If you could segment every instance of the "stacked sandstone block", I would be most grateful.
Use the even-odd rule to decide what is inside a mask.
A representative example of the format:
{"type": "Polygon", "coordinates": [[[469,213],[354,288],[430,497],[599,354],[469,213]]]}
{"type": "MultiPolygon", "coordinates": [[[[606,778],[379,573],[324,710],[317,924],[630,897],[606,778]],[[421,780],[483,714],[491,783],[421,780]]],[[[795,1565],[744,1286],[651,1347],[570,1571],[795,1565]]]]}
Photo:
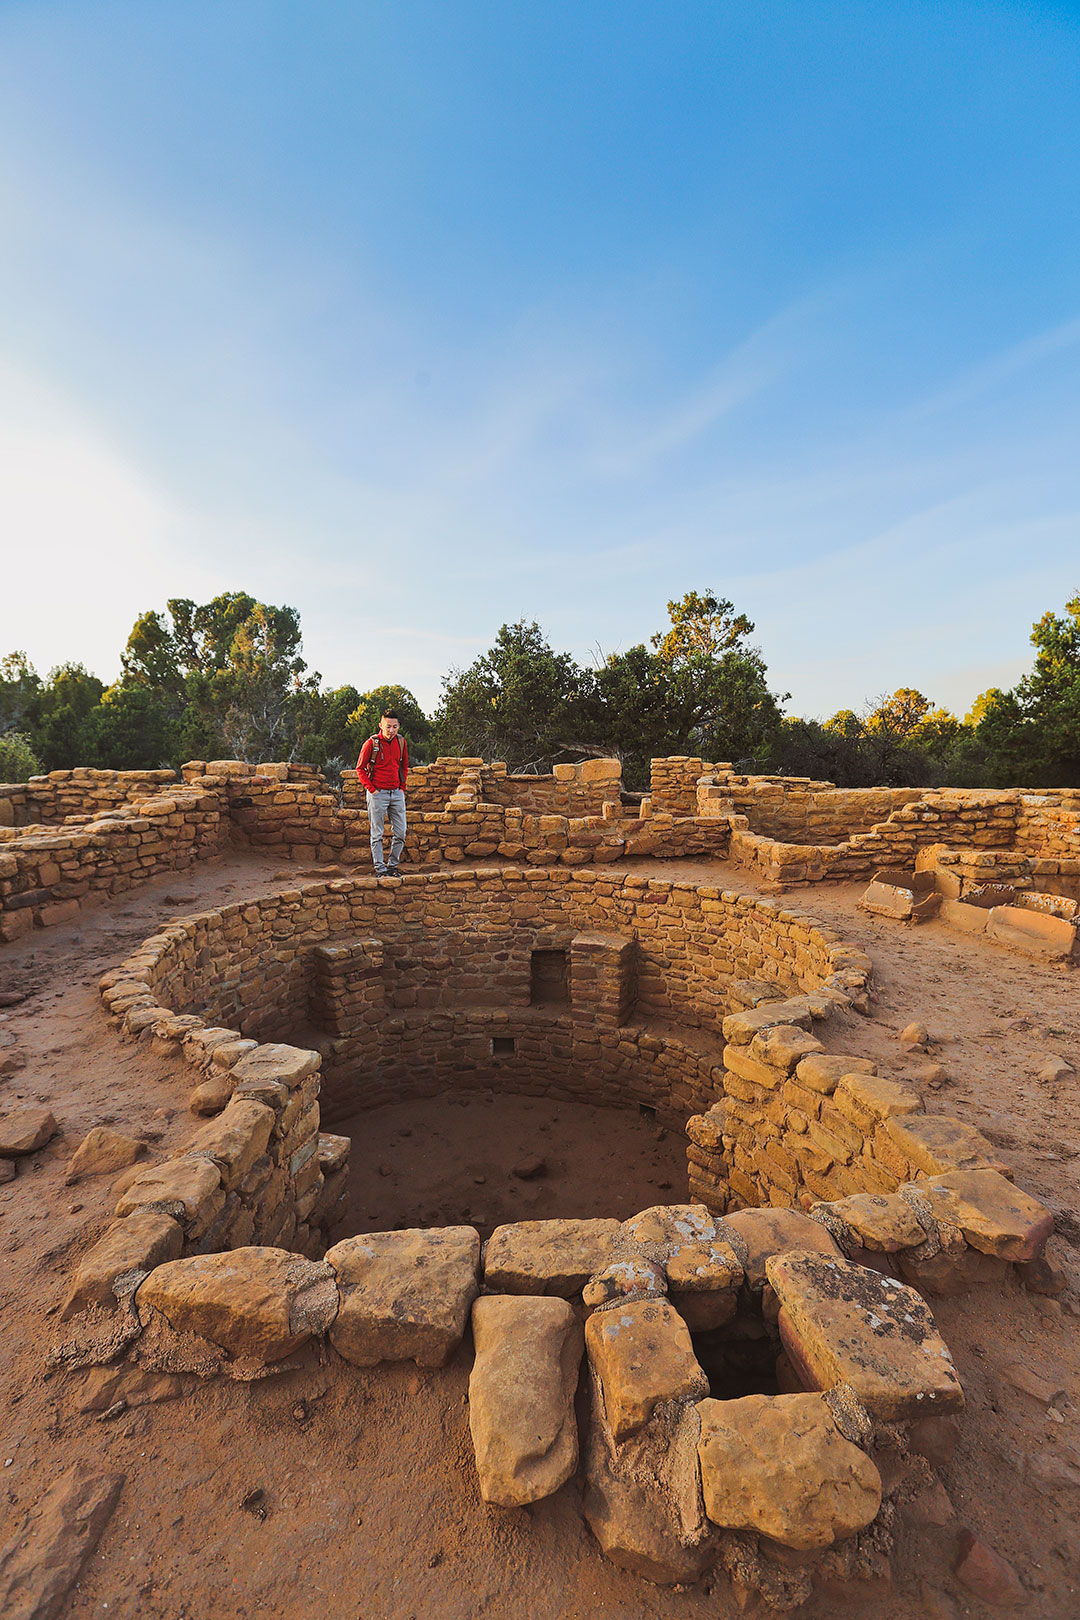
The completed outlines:
{"type": "Polygon", "coordinates": [[[319,1132],[320,1053],[283,1044],[258,1044],[233,1029],[212,1027],[195,1015],[177,1015],[158,1001],[151,986],[156,965],[176,942],[158,935],[99,983],[109,1022],[127,1038],[152,1044],[157,1053],[181,1056],[202,1078],[191,1098],[194,1112],[214,1115],[163,1163],[133,1169],[120,1185],[114,1223],[78,1265],[65,1308],[69,1316],[93,1305],[110,1308],[159,1261],[184,1254],[206,1255],[251,1244],[293,1246],[306,1253],[322,1252],[328,1230],[340,1216],[347,1174],[348,1140],[319,1132]]]}
{"type": "Polygon", "coordinates": [[[499,1228],[484,1247],[471,1226],[358,1234],[336,1244],[321,1261],[269,1246],[179,1258],[163,1251],[113,1291],[129,1358],[154,1366],[251,1377],[324,1340],[330,1354],[360,1368],[409,1360],[433,1370],[448,1364],[471,1329],[470,1421],[480,1494],[487,1503],[517,1507],[543,1500],[583,1473],[582,1513],[605,1554],[653,1582],[693,1582],[711,1568],[729,1574],[742,1606],[762,1599],[769,1609],[789,1610],[839,1582],[888,1576],[896,1509],[913,1480],[932,1478],[918,1457],[949,1455],[964,1397],[955,1367],[925,1302],[909,1287],[847,1258],[825,1222],[787,1211],[748,1210],[724,1219],[695,1204],[646,1209],[627,1220],[521,1222],[499,1228]],[[779,1394],[717,1399],[691,1333],[718,1336],[727,1354],[752,1353],[774,1373],[779,1394]]]}
{"type": "Polygon", "coordinates": [[[974,1238],[972,1248],[1012,1261],[1033,1260],[1049,1232],[1043,1208],[1008,1183],[1008,1168],[980,1132],[956,1118],[923,1113],[919,1098],[904,1087],[876,1075],[869,1060],[826,1053],[812,1033],[813,997],[768,999],[724,1019],[724,1100],[688,1123],[691,1191],[715,1209],[734,1203],[815,1208],[820,1202],[863,1213],[863,1248],[901,1252],[901,1273],[915,1282],[955,1265],[960,1276],[975,1271],[956,1232],[965,1222],[942,1215],[943,1200],[979,1196],[1003,1221],[1035,1235],[986,1249],[974,1238]]]}
{"type": "Polygon", "coordinates": [[[19,784],[15,802],[22,801],[19,818],[12,824],[19,825],[31,821],[46,824],[61,822],[68,818],[87,818],[135,800],[151,796],[177,780],[172,770],[122,771],[74,767],[33,777],[25,784],[19,784]]]}
{"type": "Polygon", "coordinates": [[[927,795],[892,812],[888,820],[835,845],[799,845],[777,841],[736,826],[731,833],[731,858],[738,864],[759,870],[768,880],[782,884],[869,877],[878,867],[913,868],[920,849],[939,842],[989,849],[1010,848],[1014,840],[1017,814],[1015,795],[974,793],[967,795],[927,795]]]}
{"type": "Polygon", "coordinates": [[[137,799],[100,814],[77,829],[26,834],[0,848],[0,939],[13,939],[33,928],[74,920],[82,907],[99,903],[165,871],[182,868],[197,859],[217,852],[228,835],[229,823],[217,794],[184,788],[162,792],[145,799],[137,799]]]}
{"type": "Polygon", "coordinates": [[[1080,789],[1058,789],[1046,794],[1020,793],[1016,846],[1035,857],[1060,858],[1070,863],[1070,876],[1080,872],[1080,789]]]}

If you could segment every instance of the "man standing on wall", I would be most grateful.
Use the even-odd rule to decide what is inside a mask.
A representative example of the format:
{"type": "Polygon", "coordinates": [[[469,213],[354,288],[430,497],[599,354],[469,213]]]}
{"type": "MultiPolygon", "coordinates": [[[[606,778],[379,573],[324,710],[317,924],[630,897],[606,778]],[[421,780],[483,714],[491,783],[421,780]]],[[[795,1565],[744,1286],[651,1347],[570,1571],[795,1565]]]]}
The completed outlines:
{"type": "Polygon", "coordinates": [[[399,736],[400,720],[395,710],[387,709],[381,716],[379,731],[364,742],[356,767],[357,778],[366,790],[373,864],[377,876],[399,876],[399,864],[406,836],[405,787],[409,767],[406,738],[399,736]],[[390,821],[392,840],[389,863],[384,863],[384,825],[388,815],[390,821]]]}

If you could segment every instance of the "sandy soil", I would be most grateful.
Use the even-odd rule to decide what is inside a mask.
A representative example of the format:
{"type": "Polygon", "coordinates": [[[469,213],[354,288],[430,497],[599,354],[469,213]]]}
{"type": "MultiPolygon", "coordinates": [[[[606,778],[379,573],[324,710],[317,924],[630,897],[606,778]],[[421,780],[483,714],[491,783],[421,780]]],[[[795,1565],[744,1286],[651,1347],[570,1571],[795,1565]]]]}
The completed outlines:
{"type": "MultiPolygon", "coordinates": [[[[577,1511],[577,1484],[529,1510],[492,1510],[478,1501],[468,1428],[468,1346],[440,1373],[393,1366],[365,1374],[312,1351],[304,1366],[251,1385],[192,1381],[184,1397],[105,1418],[78,1410],[87,1374],[47,1373],[44,1364],[67,1268],[108,1219],[108,1178],[64,1187],[65,1161],[90,1125],[140,1121],[154,1152],[179,1143],[190,1128],[182,1068],[120,1043],[103,1026],[93,984],[164,916],[294,882],[298,872],[267,859],[236,857],[152,883],[105,912],[7,948],[0,958],[0,990],[30,993],[0,1016],[0,1045],[13,1035],[29,1056],[26,1068],[0,1084],[0,1107],[24,1099],[48,1102],[62,1133],[0,1190],[0,1459],[0,1550],[45,1488],[77,1457],[127,1475],[121,1502],[64,1613],[202,1620],[259,1614],[293,1620],[317,1610],[331,1620],[520,1620],[537,1615],[568,1620],[693,1620],[739,1613],[724,1577],[684,1591],[655,1589],[602,1559],[577,1511]]],[[[1013,1562],[1031,1595],[1026,1612],[1053,1620],[1080,1615],[1080,1491],[1067,1479],[1080,1465],[1080,1206],[1077,1080],[1048,1086],[1035,1073],[1052,1051],[1080,1066],[1080,1006],[1074,974],[1039,967],[933,923],[914,930],[857,912],[860,887],[814,888],[787,898],[868,948],[878,975],[873,1015],[831,1030],[829,1048],[870,1054],[922,1091],[930,1107],[975,1121],[1008,1154],[1019,1181],[1056,1209],[1059,1233],[1050,1244],[1072,1285],[1060,1302],[989,1287],[933,1307],[962,1374],[969,1402],[958,1452],[942,1475],[957,1517],[945,1527],[905,1527],[896,1545],[891,1589],[856,1596],[843,1612],[882,1620],[991,1615],[950,1574],[958,1527],[967,1525],[1013,1562]],[[1006,1369],[1019,1361],[1068,1392],[1050,1410],[1012,1385],[1006,1369]],[[912,1017],[926,1021],[935,1043],[930,1059],[904,1057],[896,1034],[912,1017]]],[[[478,1095],[466,1109],[446,1099],[380,1110],[357,1125],[369,1167],[354,1179],[355,1226],[474,1213],[488,1223],[529,1215],[623,1213],[684,1192],[682,1143],[639,1115],[478,1095]],[[544,1157],[545,1172],[529,1181],[511,1173],[528,1152],[544,1157]]],[[[663,872],[746,890],[747,875],[712,862],[670,863],[663,872]]],[[[817,1620],[837,1612],[824,1600],[801,1612],[817,1620]]]]}

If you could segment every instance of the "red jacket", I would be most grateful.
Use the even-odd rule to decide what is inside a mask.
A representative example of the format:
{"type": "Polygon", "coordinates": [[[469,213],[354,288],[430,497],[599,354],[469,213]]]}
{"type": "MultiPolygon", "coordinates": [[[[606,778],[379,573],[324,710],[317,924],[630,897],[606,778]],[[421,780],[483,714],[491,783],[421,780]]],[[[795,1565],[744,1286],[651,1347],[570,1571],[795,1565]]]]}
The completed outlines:
{"type": "Polygon", "coordinates": [[[365,740],[356,767],[356,773],[361,784],[368,792],[391,790],[405,787],[409,766],[406,739],[399,734],[389,740],[379,733],[365,740]]]}

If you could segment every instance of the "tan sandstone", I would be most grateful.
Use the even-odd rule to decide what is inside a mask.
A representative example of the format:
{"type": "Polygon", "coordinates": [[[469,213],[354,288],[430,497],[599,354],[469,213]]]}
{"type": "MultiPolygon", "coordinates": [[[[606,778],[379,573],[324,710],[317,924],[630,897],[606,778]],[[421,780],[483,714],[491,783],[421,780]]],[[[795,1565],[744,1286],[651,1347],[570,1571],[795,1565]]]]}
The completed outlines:
{"type": "Polygon", "coordinates": [[[699,1449],[706,1514],[722,1528],[758,1531],[789,1547],[804,1550],[822,1547],[865,1528],[875,1517],[881,1504],[881,1479],[872,1461],[840,1433],[823,1394],[805,1393],[769,1397],[757,1395],[726,1401],[709,1399],[698,1404],[701,1422],[699,1449]]]}
{"type": "Polygon", "coordinates": [[[644,1426],[659,1402],[683,1399],[697,1399],[708,1393],[708,1381],[695,1356],[687,1326],[669,1303],[659,1300],[629,1301],[593,1313],[586,1324],[586,1343],[591,1361],[600,1379],[608,1427],[617,1440],[644,1426]]]}
{"type": "Polygon", "coordinates": [[[135,1298],[140,1320],[147,1323],[153,1310],[159,1312],[176,1332],[195,1334],[233,1355],[272,1364],[301,1348],[313,1334],[325,1331],[338,1311],[338,1299],[334,1276],[330,1266],[277,1248],[249,1247],[216,1254],[199,1255],[158,1266],[140,1287],[135,1298]]]}
{"type": "Polygon", "coordinates": [[[483,1500],[505,1507],[520,1506],[552,1494],[577,1470],[578,1446],[574,1401],[584,1344],[583,1330],[570,1305],[564,1299],[532,1295],[494,1295],[476,1299],[471,1312],[475,1359],[469,1382],[469,1418],[483,1500]]]}
{"type": "Polygon", "coordinates": [[[923,1299],[910,1287],[847,1260],[810,1253],[788,1253],[766,1261],[767,1278],[781,1304],[778,1320],[782,1341],[805,1386],[824,1390],[842,1383],[850,1384],[871,1415],[888,1420],[900,1420],[962,1409],[964,1400],[960,1382],[947,1348],[923,1299]]]}
{"type": "Polygon", "coordinates": [[[413,1229],[360,1235],[345,1239],[327,1251],[326,1259],[337,1275],[342,1304],[330,1336],[335,1349],[348,1361],[366,1367],[384,1360],[415,1360],[420,1366],[442,1366],[459,1344],[476,1294],[480,1241],[474,1227],[451,1227],[434,1229],[413,1229]]]}

